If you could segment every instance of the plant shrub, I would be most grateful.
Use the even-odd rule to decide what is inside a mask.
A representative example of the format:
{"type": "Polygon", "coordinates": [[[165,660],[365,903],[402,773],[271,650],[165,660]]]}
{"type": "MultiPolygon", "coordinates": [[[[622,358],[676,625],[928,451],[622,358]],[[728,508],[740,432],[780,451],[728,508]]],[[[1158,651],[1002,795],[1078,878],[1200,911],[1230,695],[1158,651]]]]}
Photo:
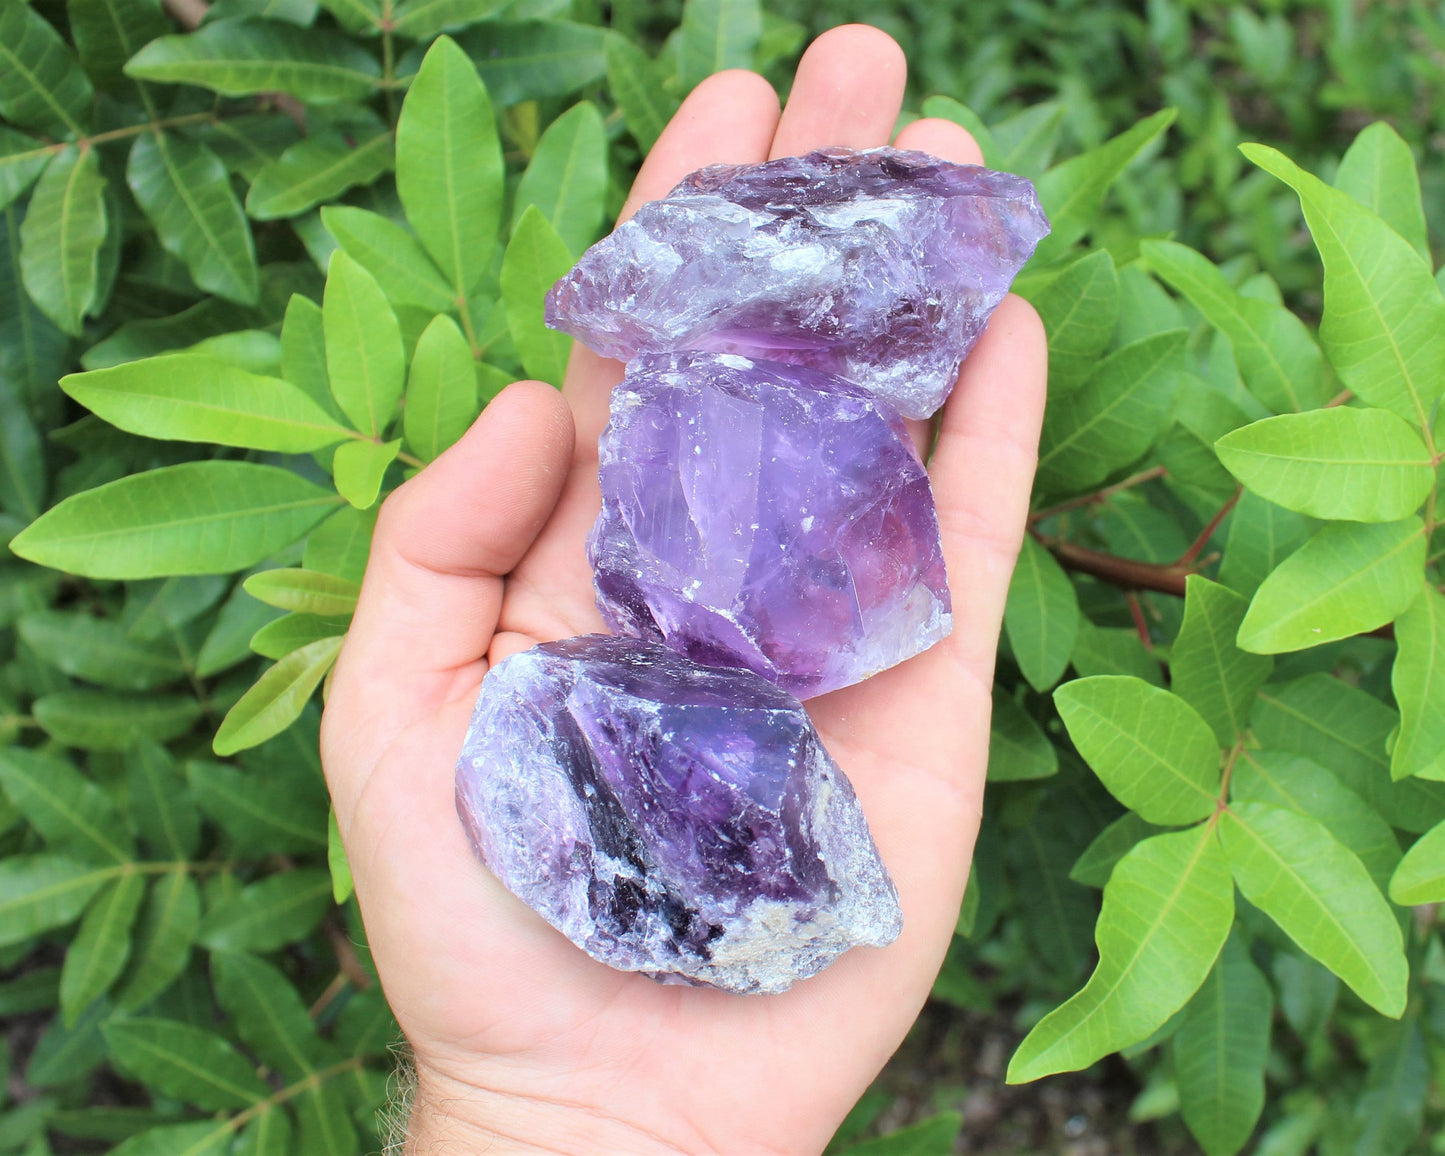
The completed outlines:
{"type": "MultiPolygon", "coordinates": [[[[541,295],[616,213],[635,167],[687,90],[715,67],[754,66],[783,79],[805,30],[747,0],[688,0],[676,28],[635,4],[614,4],[610,29],[587,3],[479,0],[219,0],[210,10],[138,0],[1,1],[0,21],[0,531],[0,912],[0,997],[18,1098],[0,1117],[0,1151],[44,1152],[67,1137],[149,1154],[249,1151],[348,1154],[375,1147],[395,1027],[374,980],[318,765],[316,701],[348,627],[380,498],[452,443],[501,387],[523,374],[559,384],[571,343],[542,324],[541,295]]],[[[1236,1152],[1261,1131],[1259,1152],[1402,1153],[1416,1148],[1429,1112],[1445,975],[1433,906],[1445,897],[1445,604],[1437,520],[1445,319],[1411,146],[1382,121],[1362,129],[1335,165],[1313,90],[1276,66],[1297,26],[1241,8],[1198,16],[1163,1],[1143,21],[1109,5],[1061,5],[1059,19],[1162,60],[1180,104],[1145,116],[1117,73],[1092,78],[1055,27],[1026,42],[1063,68],[1014,67],[981,48],[959,76],[922,48],[927,83],[951,89],[917,106],[970,127],[991,164],[1035,177],[1055,230],[1016,286],[1043,314],[1051,348],[1050,398],[1030,531],[1008,599],[983,837],[936,1001],[1006,1018],[1022,1036],[1007,1079],[1032,1081],[1122,1054],[1142,1085],[1136,1119],[1181,1118],[1209,1156],[1236,1152]],[[1236,150],[1231,106],[1204,99],[1187,32],[1221,28],[1310,150],[1308,169],[1263,144],[1236,150]],[[1301,212],[1318,256],[1289,235],[1301,212]]],[[[1337,102],[1398,112],[1398,92],[1334,15],[1329,52],[1304,70],[1337,102]]],[[[962,1122],[946,1112],[851,1151],[942,1152],[962,1122]]],[[[835,1141],[840,1150],[865,1136],[887,1099],[870,1093],[835,1141]]],[[[1004,30],[1016,46],[1035,6],[1011,5],[1004,30]]],[[[923,9],[899,3],[886,15],[907,36],[923,9]]]]}

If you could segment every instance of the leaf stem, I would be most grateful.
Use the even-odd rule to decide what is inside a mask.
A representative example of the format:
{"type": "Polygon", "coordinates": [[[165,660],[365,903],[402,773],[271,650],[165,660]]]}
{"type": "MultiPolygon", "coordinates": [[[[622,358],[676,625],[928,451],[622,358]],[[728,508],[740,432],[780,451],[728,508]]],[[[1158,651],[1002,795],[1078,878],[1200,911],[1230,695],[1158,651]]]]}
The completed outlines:
{"type": "Polygon", "coordinates": [[[483,350],[479,343],[473,322],[470,316],[469,304],[465,296],[459,292],[456,301],[463,332],[475,361],[481,361],[483,354],[483,350]]]}
{"type": "Polygon", "coordinates": [[[1193,565],[1216,531],[1223,520],[1239,501],[1244,491],[1241,485],[1229,500],[1224,503],[1186,551],[1176,562],[1175,566],[1188,567],[1193,565]]]}
{"type": "Polygon", "coordinates": [[[1032,525],[1064,512],[1084,506],[1100,503],[1115,495],[1155,479],[1164,478],[1167,474],[1166,468],[1160,465],[1138,473],[1112,485],[1099,490],[1035,512],[1029,515],[1028,524],[1032,525]]]}

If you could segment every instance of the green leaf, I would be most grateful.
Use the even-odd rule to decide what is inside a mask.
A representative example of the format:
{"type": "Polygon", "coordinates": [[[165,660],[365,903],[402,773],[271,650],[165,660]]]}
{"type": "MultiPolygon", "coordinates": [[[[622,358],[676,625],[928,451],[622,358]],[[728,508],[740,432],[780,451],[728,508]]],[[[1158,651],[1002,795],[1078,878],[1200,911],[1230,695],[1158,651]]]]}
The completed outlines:
{"type": "Polygon", "coordinates": [[[343,904],[349,899],[354,890],[353,880],[333,808],[328,815],[328,864],[332,885],[333,901],[338,905],[343,904]]]}
{"type": "Polygon", "coordinates": [[[131,150],[126,179],[139,204],[155,228],[163,248],[184,262],[197,287],[243,304],[255,304],[259,295],[259,277],[251,232],[224,165],[204,144],[163,133],[145,133],[137,138],[131,150]]]}
{"type": "Polygon", "coordinates": [[[28,522],[38,517],[44,505],[47,486],[45,452],[39,432],[29,414],[17,388],[10,386],[0,377],[0,507],[28,522]]]}
{"type": "Polygon", "coordinates": [[[1398,617],[1416,597],[1425,560],[1426,542],[1420,518],[1413,517],[1397,522],[1373,524],[1328,523],[1265,579],[1253,599],[1238,634],[1239,647],[1255,653],[1277,653],[1304,649],[1376,629],[1398,617]]]}
{"type": "Polygon", "coordinates": [[[407,443],[423,461],[432,461],[463,435],[478,415],[480,406],[475,365],[465,338],[450,317],[438,316],[431,322],[418,341],[408,376],[403,417],[407,443]]]}
{"type": "Polygon", "coordinates": [[[200,826],[199,815],[176,765],[166,749],[152,742],[143,742],[126,757],[131,817],[139,833],[154,854],[178,861],[187,860],[196,854],[200,845],[200,826]]]}
{"type": "Polygon", "coordinates": [[[298,1124],[298,1149],[317,1156],[351,1156],[361,1150],[346,1101],[340,1089],[333,1083],[323,1083],[312,1088],[297,1098],[295,1108],[298,1124]]]}
{"type": "Polygon", "coordinates": [[[502,109],[530,100],[565,96],[603,79],[606,69],[605,47],[610,35],[602,28],[555,19],[543,20],[493,21],[458,35],[458,43],[474,61],[492,101],[502,109]]]}
{"type": "Polygon", "coordinates": [[[285,1156],[294,1150],[291,1145],[292,1137],[291,1119],[283,1107],[277,1106],[262,1110],[246,1127],[232,1152],[232,1156],[285,1156]]]}
{"type": "Polygon", "coordinates": [[[678,69],[679,81],[684,91],[691,89],[713,73],[733,68],[750,69],[761,34],[761,7],[758,0],[685,0],[678,42],[678,69]]]}
{"type": "Polygon", "coordinates": [[[258,629],[249,641],[250,649],[261,656],[278,660],[302,647],[323,639],[344,635],[349,627],[350,618],[341,616],[320,616],[308,614],[286,614],[258,629]]]}
{"type": "Polygon", "coordinates": [[[1070,870],[1069,879],[1084,885],[1101,889],[1106,886],[1116,865],[1133,847],[1145,839],[1161,833],[1163,829],[1142,819],[1133,812],[1126,812],[1103,829],[1080,855],[1070,870]]]}
{"type": "Polygon", "coordinates": [[[293,652],[267,670],[250,690],[231,708],[216,734],[212,747],[218,755],[226,756],[257,745],[280,733],[298,717],[317,686],[336,660],[342,642],[342,638],[326,638],[293,652]]]}
{"type": "Polygon", "coordinates": [[[101,174],[98,153],[90,147],[69,146],[55,156],[39,179],[20,229],[20,266],[26,291],[36,307],[65,332],[79,336],[84,316],[97,310],[100,291],[100,255],[108,229],[104,178],[101,174]]]}
{"type": "Polygon", "coordinates": [[[116,876],[117,867],[90,867],[57,855],[12,855],[0,861],[0,947],[24,942],[43,932],[68,923],[76,918],[99,888],[116,876]]]}
{"type": "Polygon", "coordinates": [[[1239,294],[1212,262],[1194,250],[1175,242],[1142,240],[1141,252],[1151,269],[1191,302],[1231,343],[1244,383],[1260,400],[1275,411],[1294,411],[1321,406],[1328,398],[1322,351],[1303,323],[1292,313],[1277,304],[1239,294]]]}
{"type": "Polygon", "coordinates": [[[967,130],[979,146],[986,167],[998,170],[1003,168],[1002,155],[990,129],[972,108],[953,98],[945,95],[934,95],[925,99],[920,110],[924,118],[939,118],[949,120],[967,130]]]}
{"type": "Polygon", "coordinates": [[[141,917],[129,970],[116,997],[117,1007],[123,1011],[132,1011],[145,1006],[168,989],[186,969],[200,921],[201,903],[199,889],[183,867],[162,876],[154,882],[141,917]]]}
{"type": "Polygon", "coordinates": [[[259,572],[246,579],[241,586],[254,598],[284,610],[314,615],[349,615],[355,610],[360,588],[358,583],[326,573],[301,569],[273,569],[259,572]]]}
{"type": "Polygon", "coordinates": [[[332,257],[322,308],[328,371],[332,392],[338,404],[356,428],[373,437],[379,437],[388,426],[404,389],[405,353],[397,320],[374,277],[342,251],[332,257]]]}
{"type": "Polygon", "coordinates": [[[1240,802],[1252,801],[1283,807],[1321,823],[1338,842],[1356,855],[1383,891],[1400,858],[1400,846],[1388,824],[1334,774],[1301,755],[1274,751],[1245,749],[1234,767],[1231,783],[1231,799],[1240,802]]]}
{"type": "Polygon", "coordinates": [[[1249,711],[1256,693],[1268,678],[1274,665],[1272,659],[1241,651],[1234,642],[1247,610],[1248,601],[1232,591],[1196,574],[1186,578],[1186,601],[1181,629],[1169,656],[1173,691],[1197,711],[1212,728],[1220,746],[1229,748],[1248,727],[1249,711]]]}
{"type": "Polygon", "coordinates": [[[303,390],[280,378],[251,373],[214,358],[191,353],[168,354],[62,378],[61,389],[102,418],[124,431],[153,438],[213,443],[283,453],[300,453],[323,448],[351,435],[349,430],[335,422],[303,390]]]}
{"type": "Polygon", "coordinates": [[[281,332],[282,375],[288,382],[297,386],[329,414],[337,418],[342,416],[331,392],[325,357],[324,321],[321,308],[308,298],[294,293],[288,301],[281,332]]]}
{"type": "Polygon", "coordinates": [[[213,821],[228,833],[242,852],[257,856],[272,852],[287,854],[311,854],[326,847],[324,810],[287,778],[271,777],[261,782],[259,791],[257,777],[221,764],[191,760],[186,767],[187,777],[196,801],[213,821]]]}
{"type": "Polygon", "coordinates": [[[1131,675],[1157,686],[1163,686],[1163,679],[1158,659],[1153,652],[1145,648],[1137,630],[1129,627],[1099,628],[1081,615],[1074,650],[1070,660],[1079,677],[1098,675],[1131,675]]]}
{"type": "Polygon", "coordinates": [[[1430,1087],[1430,1063],[1417,1019],[1412,1012],[1390,1032],[1386,1046],[1375,1056],[1367,1074],[1364,1092],[1355,1103],[1352,1122],[1354,1146],[1349,1150],[1361,1156],[1401,1156],[1415,1146],[1422,1133],[1423,1116],[1430,1087]]]}
{"type": "Polygon", "coordinates": [[[351,580],[359,585],[365,573],[373,534],[378,514],[378,510],[360,511],[346,505],[326,520],[307,537],[302,565],[309,570],[317,570],[351,580]]]}
{"type": "Polygon", "coordinates": [[[1147,821],[1166,827],[1202,820],[1214,812],[1219,789],[1220,763],[1218,743],[1206,722],[1180,697],[1128,676],[1102,676],[1071,681],[1056,690],[1053,698],[1071,738],[1086,761],[1116,798],[1147,821]]]}
{"type": "Polygon", "coordinates": [[[963,1114],[948,1110],[883,1136],[862,1141],[843,1150],[843,1156],[933,1156],[953,1150],[963,1123],[963,1114]]]}
{"type": "Polygon", "coordinates": [[[386,1001],[376,988],[352,994],[338,1018],[333,1040],[348,1055],[385,1056],[392,1043],[400,1037],[399,1029],[386,1001]]]}
{"type": "Polygon", "coordinates": [[[38,724],[51,738],[64,745],[86,750],[115,751],[127,750],[146,738],[165,743],[185,734],[201,716],[201,705],[195,698],[187,695],[127,695],[104,691],[72,690],[48,694],[34,702],[32,711],[38,724]]]}
{"type": "Polygon", "coordinates": [[[1397,1019],[1406,1005],[1408,970],[1399,926],[1361,861],[1316,821],[1281,807],[1255,802],[1234,803],[1221,816],[1220,837],[1241,893],[1279,925],[1300,948],[1328,967],[1365,1001],[1382,1013],[1397,1019]]]}
{"type": "Polygon", "coordinates": [[[195,85],[229,96],[244,96],[278,90],[311,104],[363,101],[377,91],[381,70],[374,56],[342,34],[257,20],[217,20],[190,34],[163,37],[150,43],[126,64],[125,73],[135,79],[195,85]]]}
{"type": "Polygon", "coordinates": [[[1140,153],[1167,129],[1177,116],[1175,109],[1163,109],[1097,147],[1078,155],[1048,170],[1037,182],[1039,197],[1054,230],[1038,247],[1036,258],[1041,264],[1053,260],[1088,231],[1101,208],[1108,190],[1140,153]]]}
{"type": "Polygon", "coordinates": [[[459,28],[481,21],[505,6],[507,0],[403,0],[394,11],[394,31],[401,36],[419,40],[429,40],[442,31],[459,28]]]}
{"type": "Polygon", "coordinates": [[[68,0],[66,8],[70,31],[82,63],[88,76],[103,87],[124,84],[123,66],[127,60],[149,41],[173,31],[159,0],[68,0]]]}
{"type": "Polygon", "coordinates": [[[176,577],[128,583],[121,619],[128,637],[145,640],[155,640],[170,637],[213,606],[220,598],[229,584],[226,577],[217,575],[176,577]]]}
{"type": "Polygon", "coordinates": [[[1387,122],[1379,121],[1362,129],[1343,157],[1334,179],[1334,186],[1374,212],[1426,260],[1430,259],[1426,220],[1422,205],[1419,178],[1410,147],[1387,122]]]}
{"type": "Polygon", "coordinates": [[[130,932],[145,892],[145,881],[140,875],[122,875],[92,902],[82,920],[77,934],[67,949],[61,978],[60,1003],[66,1026],[73,1028],[82,1012],[107,992],[124,969],[131,950],[130,932]]]}
{"type": "Polygon", "coordinates": [[[380,214],[349,206],[331,205],[320,210],[323,224],[347,254],[374,276],[389,299],[400,304],[411,304],[436,313],[444,313],[457,308],[457,301],[447,283],[414,235],[380,214]]]}
{"type": "Polygon", "coordinates": [[[212,951],[274,950],[307,935],[332,905],[332,886],[329,871],[302,868],[272,875],[243,889],[231,899],[224,901],[202,918],[198,940],[212,951]]]}
{"type": "Polygon", "coordinates": [[[228,1121],[211,1121],[200,1123],[171,1124],[153,1128],[129,1138],[110,1152],[107,1156],[225,1156],[229,1149],[233,1131],[228,1121]]]}
{"type": "Polygon", "coordinates": [[[664,88],[662,70],[645,52],[623,36],[613,35],[606,38],[605,58],[608,88],[622,113],[628,130],[644,153],[650,150],[678,108],[678,101],[664,88]]]}
{"type": "Polygon", "coordinates": [[[255,179],[256,174],[299,138],[298,125],[282,112],[262,112],[257,114],[228,117],[188,128],[188,134],[205,143],[232,172],[249,182],[255,179]]]}
{"type": "Polygon", "coordinates": [[[169,684],[185,677],[185,668],[174,646],[132,638],[115,619],[97,618],[87,613],[47,610],[27,615],[18,622],[19,637],[40,657],[70,677],[82,679],[111,689],[145,691],[169,684]]]}
{"type": "Polygon", "coordinates": [[[95,578],[145,578],[159,575],[225,573],[249,567],[300,537],[338,503],[338,497],[284,469],[245,462],[206,461],[185,463],[133,475],[66,499],[11,541],[10,550],[32,562],[95,578]]]}
{"type": "Polygon", "coordinates": [[[1004,618],[1008,640],[1015,659],[1028,682],[1039,692],[1046,691],[1055,684],[1067,668],[1074,646],[1080,618],[1077,598],[1071,581],[1047,549],[1031,537],[1026,536],[1009,587],[1004,618]]]}
{"type": "Polygon", "coordinates": [[[1078,491],[1103,480],[1112,472],[1137,460],[1161,433],[1169,418],[1177,380],[1184,367],[1183,356],[1187,331],[1172,330],[1128,344],[1106,357],[1076,392],[1053,401],[1047,410],[1042,433],[1038,472],[1040,483],[1050,491],[1078,491]]]}
{"type": "Polygon", "coordinates": [[[1041,282],[1016,287],[1034,306],[1044,323],[1048,339],[1049,363],[1049,392],[1056,398],[1074,391],[1088,379],[1114,334],[1119,314],[1119,282],[1112,256],[1106,249],[1087,254],[1041,282]]]}
{"type": "Polygon", "coordinates": [[[26,3],[0,3],[0,115],[16,126],[34,128],[56,136],[81,136],[88,121],[94,93],[89,79],[56,31],[26,3]]]}
{"type": "Polygon", "coordinates": [[[179,1021],[155,1018],[134,1018],[107,1022],[102,1028],[113,1062],[122,1073],[167,1096],[209,1111],[246,1108],[269,1096],[273,1090],[256,1075],[253,1065],[220,1036],[179,1021]]]}
{"type": "Polygon", "coordinates": [[[1204,825],[1158,836],[1140,842],[1116,864],[1105,891],[1096,931],[1100,961],[1085,988],[1035,1026],[1012,1057],[1007,1074],[1008,1083],[1025,1082],[1058,1072],[1083,1069],[1107,1054],[1150,1036],[1187,1002],[1207,976],[1234,920],[1233,888],[1228,865],[1210,826],[1204,825]]]}
{"type": "Polygon", "coordinates": [[[1389,881],[1388,894],[1393,902],[1402,906],[1414,906],[1445,901],[1445,821],[1423,834],[1410,848],[1399,862],[1389,881]]]}
{"type": "Polygon", "coordinates": [[[1037,723],[1010,698],[995,693],[991,725],[987,777],[990,782],[1030,780],[1048,777],[1058,773],[1057,753],[1037,723]]]}
{"type": "Polygon", "coordinates": [[[1233,1156],[1245,1146],[1262,1112],[1265,1099],[1265,1067],[1268,1060],[1273,999],[1269,983],[1253,962],[1243,941],[1236,935],[1229,938],[1208,978],[1187,1006],[1171,1044],[1183,1119],[1208,1156],[1233,1156]]]}
{"type": "Polygon", "coordinates": [[[355,186],[371,184],[394,165],[394,143],[390,134],[379,130],[371,132],[354,145],[339,131],[325,129],[290,146],[276,159],[257,173],[246,199],[246,213],[259,221],[297,216],[320,203],[332,200],[355,186]]]}
{"type": "Polygon", "coordinates": [[[1332,189],[1275,150],[1259,145],[1242,145],[1246,157],[1296,190],[1324,265],[1324,310],[1320,328],[1321,343],[1344,385],[1369,404],[1390,409],[1422,429],[1445,384],[1445,301],[1426,261],[1386,222],[1345,193],[1332,189]]]}
{"type": "Polygon", "coordinates": [[[524,212],[512,234],[501,266],[500,285],[510,331],[524,368],[531,377],[561,386],[573,338],[546,326],[544,314],[545,295],[554,283],[570,269],[573,259],[567,247],[534,204],[524,212]]]}
{"type": "Polygon", "coordinates": [[[407,94],[396,131],[397,190],[411,226],[446,277],[456,300],[469,298],[488,271],[496,241],[504,193],[504,167],[491,102],[471,60],[451,39],[442,36],[431,46],[407,94]]]}
{"type": "Polygon", "coordinates": [[[135,843],[108,795],[66,761],[54,755],[14,746],[0,750],[0,786],[33,826],[54,849],[68,852],[80,859],[124,864],[132,860],[135,843]]]}
{"type": "Polygon", "coordinates": [[[231,1019],[240,1038],[262,1061],[293,1081],[314,1074],[333,1053],[317,1036],[316,1029],[294,987],[273,966],[245,953],[219,952],[213,958],[212,973],[218,1002],[231,1019]]]}
{"type": "Polygon", "coordinates": [[[56,149],[35,139],[0,125],[0,208],[7,207],[20,198],[37,179],[56,149]]]}
{"type": "Polygon", "coordinates": [[[1270,418],[1233,431],[1215,443],[1220,460],[1241,483],[1277,505],[1319,518],[1366,522],[1399,521],[1418,510],[1435,483],[1434,460],[1417,433],[1404,421],[1389,411],[1342,406],[1270,418]]]}
{"type": "Polygon", "coordinates": [[[1048,101],[1028,107],[993,125],[991,130],[1002,154],[997,168],[1036,179],[1049,166],[1066,113],[1064,103],[1057,101],[1048,101]]]}
{"type": "Polygon", "coordinates": [[[1280,687],[1267,687],[1260,693],[1251,719],[1255,733],[1263,747],[1299,753],[1335,774],[1394,827],[1420,833],[1445,818],[1445,785],[1411,778],[1392,784],[1385,743],[1399,722],[1397,713],[1370,695],[1330,675],[1317,672],[1280,687]]]}
{"type": "Polygon", "coordinates": [[[1251,598],[1262,582],[1279,564],[1307,541],[1314,525],[1310,519],[1278,506],[1246,490],[1230,516],[1229,531],[1219,574],[1219,581],[1241,595],[1251,598]]]}
{"type": "Polygon", "coordinates": [[[1394,625],[1398,651],[1392,671],[1392,687],[1396,703],[1401,713],[1401,728],[1391,754],[1392,778],[1401,779],[1430,767],[1445,751],[1445,597],[1428,585],[1394,625]]]}
{"type": "Polygon", "coordinates": [[[401,438],[385,443],[363,440],[349,442],[336,449],[332,464],[333,479],[339,493],[355,508],[366,509],[376,504],[386,470],[396,458],[401,446],[401,438]]]}
{"type": "Polygon", "coordinates": [[[535,204],[572,253],[580,253],[595,239],[602,226],[607,185],[607,143],[602,116],[593,103],[583,100],[552,122],[540,139],[514,197],[512,222],[514,230],[528,206],[535,204]]]}

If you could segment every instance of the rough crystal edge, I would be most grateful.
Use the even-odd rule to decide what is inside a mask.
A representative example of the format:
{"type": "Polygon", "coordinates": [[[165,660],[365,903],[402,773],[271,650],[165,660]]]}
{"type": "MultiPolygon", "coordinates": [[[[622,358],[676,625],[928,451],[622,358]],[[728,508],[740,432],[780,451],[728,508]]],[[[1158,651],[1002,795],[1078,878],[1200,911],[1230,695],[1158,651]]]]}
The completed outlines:
{"type": "MultiPolygon", "coordinates": [[[[830,788],[816,793],[811,820],[824,862],[840,892],[854,895],[844,916],[831,916],[832,936],[793,966],[787,966],[778,923],[786,904],[761,898],[751,904],[743,938],[730,946],[722,960],[743,973],[740,978],[723,973],[717,958],[685,971],[662,969],[622,956],[623,945],[601,940],[583,917],[587,881],[579,874],[571,882],[575,901],[559,916],[541,898],[551,884],[524,833],[528,820],[554,827],[557,816],[542,817],[535,798],[525,797],[526,775],[515,773],[516,763],[495,770],[489,781],[520,822],[504,835],[479,819],[484,805],[473,804],[466,773],[470,771],[476,792],[487,785],[469,755],[475,736],[488,729],[503,703],[488,700],[488,681],[510,664],[531,657],[536,648],[507,658],[484,676],[456,769],[456,810],[476,855],[502,886],[593,959],[618,971],[636,972],[662,984],[706,987],[737,995],[779,994],[800,980],[815,976],[855,946],[886,947],[900,935],[903,921],[897,890],[878,852],[853,788],[808,722],[816,749],[830,780],[830,788]],[[531,887],[515,885],[510,867],[531,867],[531,887]],[[856,868],[838,879],[834,872],[850,864],[856,868]]],[[[577,825],[591,829],[561,765],[548,770],[562,781],[560,793],[577,825]]],[[[534,700],[507,688],[508,700],[540,725],[546,725],[534,700]]],[[[771,692],[790,698],[780,689],[760,679],[771,692]]]]}

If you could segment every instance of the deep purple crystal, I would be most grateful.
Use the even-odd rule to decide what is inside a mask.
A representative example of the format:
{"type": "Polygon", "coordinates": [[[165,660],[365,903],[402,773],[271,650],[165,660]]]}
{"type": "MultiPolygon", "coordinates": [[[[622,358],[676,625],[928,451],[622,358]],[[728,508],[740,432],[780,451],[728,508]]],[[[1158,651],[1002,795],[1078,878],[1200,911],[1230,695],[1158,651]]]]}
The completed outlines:
{"type": "Polygon", "coordinates": [[[712,166],[689,175],[664,199],[650,203],[587,252],[547,296],[547,322],[607,356],[627,362],[641,352],[703,348],[804,365],[837,374],[887,398],[907,417],[927,417],[941,405],[954,384],[959,366],[1048,227],[1031,182],[1021,177],[890,148],[861,151],[833,148],[754,165],[712,166]]]}
{"type": "Polygon", "coordinates": [[[612,396],[611,419],[599,443],[602,510],[587,544],[601,610],[611,630],[657,640],[702,663],[746,666],[805,699],[861,680],[933,645],[952,629],[951,606],[931,487],[902,422],[890,407],[851,384],[807,368],[751,360],[736,355],[690,352],[638,358],[612,396]]]}
{"type": "Polygon", "coordinates": [[[481,857],[504,885],[589,954],[612,967],[740,993],[777,992],[820,970],[852,946],[889,944],[902,927],[896,892],[878,855],[851,786],[826,752],[800,702],[746,670],[702,667],[660,646],[632,639],[593,635],[538,646],[499,663],[485,677],[457,769],[457,808],[481,857]]]}

